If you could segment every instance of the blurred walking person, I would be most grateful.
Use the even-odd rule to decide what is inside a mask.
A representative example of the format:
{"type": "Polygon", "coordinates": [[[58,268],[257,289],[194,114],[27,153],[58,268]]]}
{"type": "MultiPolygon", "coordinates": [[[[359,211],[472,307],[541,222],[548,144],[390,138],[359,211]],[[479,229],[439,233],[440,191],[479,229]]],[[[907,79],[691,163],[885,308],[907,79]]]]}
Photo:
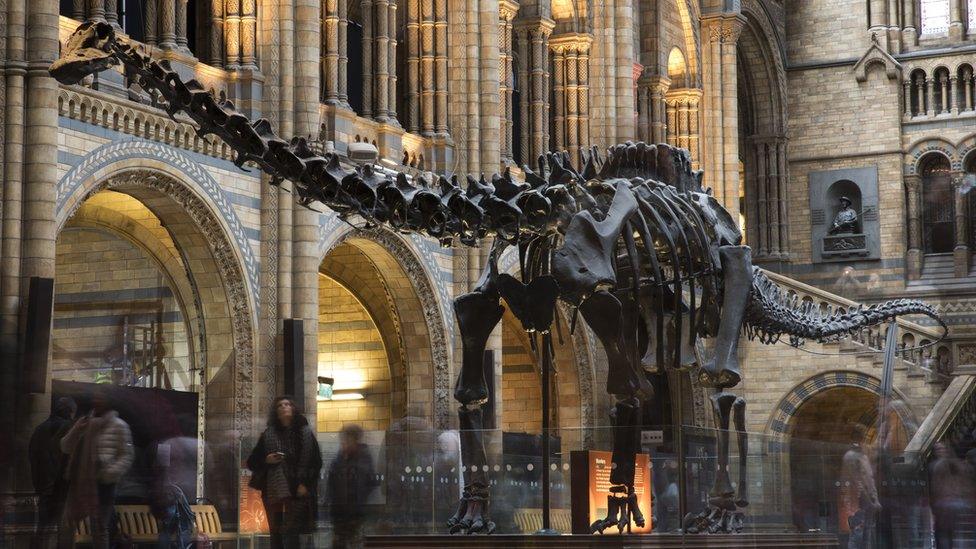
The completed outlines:
{"type": "Polygon", "coordinates": [[[67,473],[68,491],[65,514],[71,525],[86,517],[91,519],[92,544],[94,549],[108,549],[110,545],[117,482],[131,467],[134,456],[130,427],[109,405],[106,388],[98,387],[93,396],[91,413],[77,421],[61,441],[61,449],[69,456],[67,473]]]}
{"type": "Polygon", "coordinates": [[[956,540],[962,540],[962,533],[959,528],[963,519],[967,519],[973,509],[976,490],[973,477],[974,472],[969,463],[957,457],[948,445],[939,441],[933,448],[935,457],[929,469],[930,504],[932,510],[936,549],[952,549],[956,540]]]}
{"type": "MultiPolygon", "coordinates": [[[[373,490],[377,485],[373,460],[366,445],[362,442],[363,430],[359,425],[345,425],[340,432],[340,451],[330,466],[327,484],[327,499],[330,503],[330,514],[333,521],[333,549],[350,549],[362,547],[362,530],[366,515],[366,504],[373,490]]],[[[412,502],[403,502],[408,508],[412,502]]]]}
{"type": "Polygon", "coordinates": [[[847,549],[875,549],[875,532],[878,514],[882,510],[878,496],[873,467],[870,460],[860,442],[865,438],[866,431],[860,424],[856,430],[856,438],[842,458],[842,477],[844,481],[844,489],[842,495],[845,509],[857,510],[848,519],[850,534],[847,549]]]}
{"type": "Polygon", "coordinates": [[[76,414],[77,406],[73,398],[63,397],[58,399],[50,416],[35,428],[29,443],[29,458],[32,482],[38,498],[38,521],[36,534],[32,541],[32,549],[47,549],[56,536],[58,549],[70,547],[72,542],[73,530],[67,523],[62,526],[68,485],[65,476],[68,460],[61,448],[61,440],[69,430],[76,414]]]}
{"type": "Polygon", "coordinates": [[[300,412],[291,397],[282,396],[275,399],[265,429],[247,461],[248,468],[253,472],[250,486],[262,492],[262,499],[268,519],[272,549],[295,549],[300,547],[301,535],[314,533],[315,527],[317,499],[316,494],[318,480],[322,465],[320,449],[308,421],[300,412]]]}

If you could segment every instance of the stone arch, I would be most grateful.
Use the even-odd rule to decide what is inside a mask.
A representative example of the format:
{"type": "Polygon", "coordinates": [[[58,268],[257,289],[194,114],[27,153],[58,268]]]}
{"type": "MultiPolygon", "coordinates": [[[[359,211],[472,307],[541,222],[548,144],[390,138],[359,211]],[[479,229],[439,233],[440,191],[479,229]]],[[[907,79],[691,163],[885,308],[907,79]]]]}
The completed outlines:
{"type": "Polygon", "coordinates": [[[439,299],[436,280],[428,271],[427,264],[433,269],[436,265],[433,259],[422,262],[415,247],[396,234],[384,228],[365,229],[337,227],[320,242],[320,258],[324,259],[332,249],[343,243],[348,243],[357,247],[367,256],[384,278],[389,297],[401,323],[400,344],[410,358],[406,373],[408,395],[407,402],[417,402],[416,397],[424,398],[424,394],[432,394],[431,413],[434,428],[447,428],[450,422],[451,394],[451,360],[446,318],[439,299]],[[405,317],[412,319],[413,333],[404,333],[402,322],[405,317]],[[407,335],[412,339],[430,342],[427,348],[419,347],[415,342],[407,341],[407,335]]]}
{"type": "MultiPolygon", "coordinates": [[[[196,335],[198,366],[204,377],[199,390],[198,430],[205,440],[209,455],[215,460],[238,460],[240,435],[251,432],[255,423],[253,398],[256,306],[247,284],[246,267],[221,215],[200,193],[193,183],[156,169],[139,165],[141,161],[129,166],[108,166],[102,171],[95,171],[75,185],[56,214],[58,232],[89,197],[107,189],[133,197],[157,217],[172,237],[195,302],[195,308],[203,318],[196,335]]],[[[203,475],[208,495],[221,509],[234,510],[237,505],[237,477],[224,469],[204,466],[199,472],[203,475]]]]}
{"type": "Polygon", "coordinates": [[[920,174],[919,168],[922,166],[923,158],[929,154],[940,154],[944,156],[948,159],[953,170],[960,170],[960,162],[955,144],[945,139],[938,137],[927,137],[916,141],[908,147],[908,153],[906,154],[905,175],[912,175],[920,174]]]}
{"type": "MultiPolygon", "coordinates": [[[[782,439],[790,434],[794,424],[794,419],[801,406],[814,396],[832,388],[847,387],[862,389],[880,397],[881,391],[881,381],[876,377],[853,371],[831,371],[817,374],[795,386],[779,402],[768,420],[765,433],[777,436],[771,437],[770,444],[778,446],[782,439]]],[[[911,437],[917,429],[919,424],[914,413],[908,406],[906,398],[898,390],[893,390],[892,406],[911,437]]]]}
{"type": "Polygon", "coordinates": [[[168,145],[135,139],[107,143],[88,154],[83,161],[66,172],[58,182],[55,207],[56,223],[59,227],[64,225],[65,221],[102,181],[132,169],[146,169],[184,183],[184,187],[191,190],[203,206],[214,214],[213,218],[227,238],[235,244],[230,248],[244,268],[242,275],[247,282],[252,295],[258,285],[258,265],[242,224],[228,198],[214,177],[196,161],[185,153],[168,145]]]}
{"type": "MultiPolygon", "coordinates": [[[[233,418],[228,426],[243,434],[251,430],[253,405],[254,305],[245,281],[244,269],[218,216],[188,183],[152,169],[121,169],[112,171],[104,178],[90,180],[78,185],[70,198],[71,210],[59,210],[57,227],[59,232],[87,198],[103,190],[114,190],[134,197],[144,204],[165,223],[182,248],[193,239],[198,239],[195,253],[186,252],[189,246],[181,250],[183,264],[189,279],[195,287],[194,295],[201,296],[201,287],[218,288],[227,296],[223,316],[229,326],[232,344],[229,364],[212,364],[218,350],[203,344],[201,351],[208,356],[202,367],[210,369],[230,366],[229,379],[233,386],[229,402],[224,405],[224,411],[233,418]],[[190,268],[190,261],[197,261],[210,266],[212,270],[190,268]],[[200,246],[200,239],[206,242],[206,246],[200,246]]],[[[211,331],[208,338],[216,335],[211,331]]],[[[212,316],[221,316],[218,311],[212,316]]]]}

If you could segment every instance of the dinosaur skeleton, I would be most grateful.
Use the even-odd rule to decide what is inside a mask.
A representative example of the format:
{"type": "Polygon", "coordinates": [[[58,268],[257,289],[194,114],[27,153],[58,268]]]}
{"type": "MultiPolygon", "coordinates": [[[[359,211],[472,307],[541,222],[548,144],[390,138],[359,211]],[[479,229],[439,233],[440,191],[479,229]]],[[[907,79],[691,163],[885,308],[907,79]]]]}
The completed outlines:
{"type": "Polygon", "coordinates": [[[605,159],[596,150],[581,156],[582,170],[574,170],[566,153],[542,156],[536,171],[525,168],[525,182],[516,181],[509,171],[486,180],[469,177],[463,189],[456,178],[392,177],[366,165],[347,173],[336,154],[316,154],[305,138],[281,139],[264,118],[253,122],[194,80],[184,82],[165,60],[158,63],[103,22],[87,22],[78,27],[49,73],[64,84],[75,84],[88,75],[121,63],[127,79],[160,96],[170,117],[182,111],[197,124],[199,136],[216,135],[234,150],[238,167],[252,163],[271,176],[273,185],[289,180],[301,206],[319,202],[346,218],[357,215],[371,225],[387,224],[397,231],[426,234],[446,244],[472,245],[493,236],[488,263],[474,290],[453,301],[462,341],[462,366],[453,392],[459,408],[463,460],[469,467],[456,514],[448,521],[452,532],[491,533],[495,527],[489,516],[489,478],[484,444],[482,407],[489,398],[482,357],[489,335],[503,316],[502,298],[527,332],[543,335],[542,351],[551,359],[550,334],[557,299],[567,301],[586,321],[606,349],[609,366],[605,389],[617,399],[610,416],[614,428],[609,515],[591,525],[594,532],[645,524],[634,490],[635,455],[639,447],[641,404],[654,396],[648,375],[665,369],[690,370],[696,363],[694,348],[700,338],[715,338],[712,356],[698,368],[698,381],[717,390],[711,399],[719,427],[719,471],[704,512],[686,517],[684,528],[691,532],[739,531],[747,501],[745,459],[740,459],[737,495],[728,473],[730,420],[734,423],[741,458],[746,455],[745,400],[725,391],[741,380],[737,349],[741,330],[767,344],[787,335],[795,346],[806,340],[829,341],[904,314],[924,314],[944,325],[931,307],[919,301],[900,300],[851,311],[823,313],[788,296],[754,267],[735,220],[701,184],[702,173],[692,171],[688,152],[662,144],[627,143],[610,148],[605,159]],[[498,271],[498,261],[505,248],[518,248],[520,279],[498,271]]]}

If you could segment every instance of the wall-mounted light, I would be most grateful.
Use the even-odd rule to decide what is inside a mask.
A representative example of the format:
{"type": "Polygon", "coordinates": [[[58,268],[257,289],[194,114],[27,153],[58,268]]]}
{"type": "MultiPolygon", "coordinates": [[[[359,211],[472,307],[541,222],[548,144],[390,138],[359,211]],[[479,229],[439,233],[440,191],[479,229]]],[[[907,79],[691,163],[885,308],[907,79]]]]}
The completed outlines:
{"type": "Polygon", "coordinates": [[[317,376],[318,383],[317,396],[317,401],[335,401],[364,400],[365,396],[361,389],[335,389],[335,382],[334,378],[323,376],[317,376]]]}

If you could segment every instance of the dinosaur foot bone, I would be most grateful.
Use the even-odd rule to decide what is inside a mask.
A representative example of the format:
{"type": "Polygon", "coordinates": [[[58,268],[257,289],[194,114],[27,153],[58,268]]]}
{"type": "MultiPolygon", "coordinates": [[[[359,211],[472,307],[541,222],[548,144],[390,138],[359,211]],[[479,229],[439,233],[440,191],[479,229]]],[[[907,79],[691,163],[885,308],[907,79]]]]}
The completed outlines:
{"type": "Polygon", "coordinates": [[[594,522],[590,528],[591,533],[603,533],[606,529],[614,526],[618,528],[618,533],[622,533],[625,528],[629,534],[633,524],[642,529],[646,523],[645,519],[638,505],[636,494],[633,487],[621,486],[613,486],[608,497],[608,512],[607,516],[594,522]]]}
{"type": "Polygon", "coordinates": [[[691,534],[712,534],[723,533],[728,534],[741,533],[745,516],[742,512],[735,510],[735,505],[727,506],[710,505],[706,509],[696,515],[691,513],[685,516],[683,526],[684,532],[691,534]]]}
{"type": "Polygon", "coordinates": [[[488,510],[489,501],[487,487],[475,485],[465,489],[455,514],[447,522],[451,534],[464,535],[472,535],[479,534],[488,535],[494,532],[496,525],[489,517],[488,510]]]}

